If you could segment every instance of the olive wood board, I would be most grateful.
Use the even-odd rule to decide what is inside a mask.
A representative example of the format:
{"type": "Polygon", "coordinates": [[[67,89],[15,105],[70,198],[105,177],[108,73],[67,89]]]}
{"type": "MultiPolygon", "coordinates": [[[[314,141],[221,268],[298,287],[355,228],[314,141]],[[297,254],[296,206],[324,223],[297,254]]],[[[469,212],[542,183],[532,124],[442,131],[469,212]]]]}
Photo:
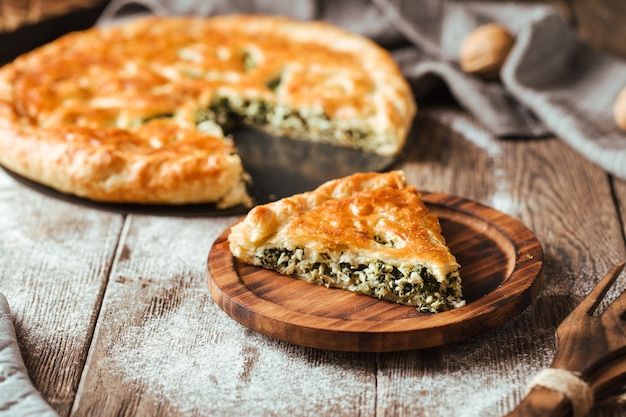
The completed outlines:
{"type": "Polygon", "coordinates": [[[381,352],[411,350],[439,346],[457,342],[500,326],[526,309],[538,294],[543,279],[543,251],[540,243],[532,231],[515,218],[475,201],[440,193],[422,192],[422,198],[431,211],[438,215],[447,244],[459,262],[466,305],[457,309],[436,313],[420,313],[415,307],[405,306],[339,289],[332,289],[312,284],[262,268],[243,263],[233,257],[228,246],[229,227],[216,239],[209,253],[207,267],[207,279],[210,292],[217,305],[229,316],[240,323],[267,336],[302,346],[331,350],[361,352],[381,352]]]}

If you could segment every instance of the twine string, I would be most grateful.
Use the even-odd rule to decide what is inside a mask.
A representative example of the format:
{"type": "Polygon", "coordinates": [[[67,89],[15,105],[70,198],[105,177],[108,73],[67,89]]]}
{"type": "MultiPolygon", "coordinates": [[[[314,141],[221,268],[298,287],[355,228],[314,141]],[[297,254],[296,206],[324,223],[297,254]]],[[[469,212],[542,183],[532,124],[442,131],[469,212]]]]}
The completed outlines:
{"type": "Polygon", "coordinates": [[[582,417],[586,415],[594,404],[594,392],[590,385],[582,379],[579,373],[560,368],[546,368],[539,372],[531,381],[528,385],[526,395],[535,387],[540,387],[563,394],[571,403],[574,417],[582,417]]]}

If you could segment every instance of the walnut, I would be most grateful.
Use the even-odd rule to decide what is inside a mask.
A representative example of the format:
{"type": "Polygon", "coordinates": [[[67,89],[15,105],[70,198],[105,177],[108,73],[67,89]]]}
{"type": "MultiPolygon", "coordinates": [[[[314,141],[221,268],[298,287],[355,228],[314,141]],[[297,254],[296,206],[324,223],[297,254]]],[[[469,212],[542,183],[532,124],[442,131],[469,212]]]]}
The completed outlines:
{"type": "Polygon", "coordinates": [[[622,131],[626,131],[626,87],[624,87],[619,93],[616,98],[613,107],[613,116],[615,121],[617,125],[622,131]]]}
{"type": "Polygon", "coordinates": [[[490,80],[499,78],[500,71],[514,43],[514,37],[504,26],[493,23],[489,23],[480,26],[470,33],[461,45],[460,54],[460,65],[462,70],[468,73],[477,75],[485,79],[490,80]]]}

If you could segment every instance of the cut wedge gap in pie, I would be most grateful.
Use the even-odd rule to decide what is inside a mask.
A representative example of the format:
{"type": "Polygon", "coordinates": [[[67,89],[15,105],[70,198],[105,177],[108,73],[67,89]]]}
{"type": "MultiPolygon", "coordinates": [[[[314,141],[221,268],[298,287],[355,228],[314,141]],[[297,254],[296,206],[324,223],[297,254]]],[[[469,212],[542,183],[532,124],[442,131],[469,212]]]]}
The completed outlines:
{"type": "Polygon", "coordinates": [[[296,195],[253,208],[243,220],[232,227],[228,238],[230,249],[234,257],[246,263],[273,270],[314,284],[341,289],[415,307],[421,312],[441,312],[464,305],[458,262],[446,245],[437,216],[429,211],[416,188],[408,185],[403,171],[393,171],[385,173],[360,173],[327,182],[312,191],[296,195]]]}

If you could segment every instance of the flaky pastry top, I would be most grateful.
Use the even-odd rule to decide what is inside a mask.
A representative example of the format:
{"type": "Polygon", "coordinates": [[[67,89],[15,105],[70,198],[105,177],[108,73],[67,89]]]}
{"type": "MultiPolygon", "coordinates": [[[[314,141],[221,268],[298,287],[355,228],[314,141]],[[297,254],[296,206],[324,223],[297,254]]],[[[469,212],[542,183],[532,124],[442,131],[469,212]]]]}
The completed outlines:
{"type": "Polygon", "coordinates": [[[279,17],[234,15],[214,17],[209,19],[189,17],[168,18],[150,17],[117,27],[97,28],[71,34],[18,59],[0,72],[0,97],[23,122],[42,127],[73,125],[98,128],[106,127],[131,128],[152,117],[174,114],[180,122],[194,123],[198,108],[207,106],[217,89],[235,90],[243,96],[260,97],[297,107],[319,108],[332,117],[378,118],[381,125],[389,123],[402,129],[414,110],[410,90],[387,52],[366,39],[321,22],[302,23],[279,17]],[[272,92],[271,81],[281,76],[280,89],[272,92]]]}
{"type": "Polygon", "coordinates": [[[425,264],[444,275],[459,268],[455,258],[446,246],[438,218],[425,205],[415,187],[407,186],[403,171],[393,171],[386,173],[360,173],[326,183],[313,191],[288,197],[278,201],[253,208],[242,222],[233,227],[229,239],[232,253],[245,261],[251,261],[258,247],[275,245],[292,249],[305,247],[318,252],[338,252],[349,251],[353,254],[363,253],[363,259],[378,259],[391,265],[406,264],[425,264]]]}

